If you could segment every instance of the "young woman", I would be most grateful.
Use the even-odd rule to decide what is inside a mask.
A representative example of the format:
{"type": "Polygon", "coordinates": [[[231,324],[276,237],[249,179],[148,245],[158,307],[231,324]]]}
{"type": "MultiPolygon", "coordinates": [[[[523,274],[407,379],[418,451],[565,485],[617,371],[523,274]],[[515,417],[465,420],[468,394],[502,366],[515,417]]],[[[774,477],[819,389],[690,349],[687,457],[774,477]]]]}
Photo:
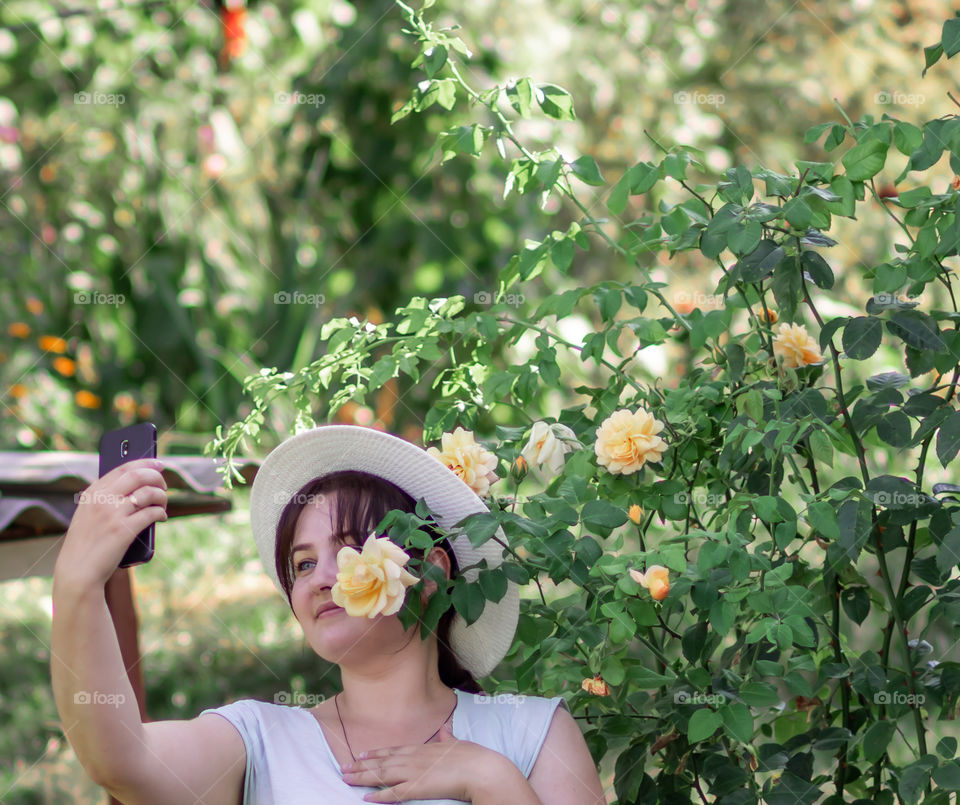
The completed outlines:
{"type": "MultiPolygon", "coordinates": [[[[361,802],[406,802],[428,804],[604,805],[603,790],[589,750],[562,697],[486,696],[475,680],[489,674],[511,648],[518,616],[518,591],[512,582],[500,602],[487,601],[481,617],[469,626],[452,607],[441,617],[437,630],[421,640],[419,622],[404,630],[397,615],[407,586],[417,580],[402,568],[408,556],[423,558],[423,550],[405,549],[371,531],[391,508],[411,512],[423,496],[444,530],[486,506],[470,487],[438,459],[403,439],[362,426],[327,425],[299,434],[277,447],[260,467],[251,492],[251,521],[263,568],[286,599],[312,650],[340,670],[341,692],[310,709],[244,698],[185,721],[141,722],[104,599],[104,586],[136,532],[165,516],[166,492],[158,461],[147,459],[126,464],[95,482],[74,515],[55,567],[51,674],[55,698],[66,735],[91,778],[124,803],[204,803],[300,805],[346,805],[361,802]]],[[[501,546],[493,539],[476,549],[463,534],[433,547],[425,558],[450,578],[484,558],[491,568],[502,562],[501,546]]],[[[421,600],[426,603],[437,584],[428,579],[421,600]]],[[[475,581],[477,568],[463,574],[475,581]]]]}

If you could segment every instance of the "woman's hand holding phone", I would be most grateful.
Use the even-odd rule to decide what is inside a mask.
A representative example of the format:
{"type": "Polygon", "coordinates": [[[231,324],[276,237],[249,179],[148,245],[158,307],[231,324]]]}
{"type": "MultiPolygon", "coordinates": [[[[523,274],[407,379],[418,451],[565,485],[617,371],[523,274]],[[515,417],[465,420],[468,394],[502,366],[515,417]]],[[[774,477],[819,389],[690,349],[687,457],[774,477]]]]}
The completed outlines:
{"type": "Polygon", "coordinates": [[[72,584],[103,587],[117,569],[129,546],[141,531],[153,523],[166,520],[167,486],[160,471],[163,466],[162,460],[146,458],[131,461],[118,466],[94,482],[82,493],[56,562],[54,577],[72,584]]]}

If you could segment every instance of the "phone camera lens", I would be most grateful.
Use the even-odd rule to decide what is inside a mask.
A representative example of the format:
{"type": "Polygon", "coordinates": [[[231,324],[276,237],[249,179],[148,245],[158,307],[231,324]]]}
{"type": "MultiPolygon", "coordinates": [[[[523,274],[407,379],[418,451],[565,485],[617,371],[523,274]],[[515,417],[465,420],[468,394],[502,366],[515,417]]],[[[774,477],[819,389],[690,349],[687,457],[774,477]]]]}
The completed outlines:
{"type": "Polygon", "coordinates": [[[129,440],[123,440],[120,447],[121,457],[127,456],[129,452],[129,440]]]}

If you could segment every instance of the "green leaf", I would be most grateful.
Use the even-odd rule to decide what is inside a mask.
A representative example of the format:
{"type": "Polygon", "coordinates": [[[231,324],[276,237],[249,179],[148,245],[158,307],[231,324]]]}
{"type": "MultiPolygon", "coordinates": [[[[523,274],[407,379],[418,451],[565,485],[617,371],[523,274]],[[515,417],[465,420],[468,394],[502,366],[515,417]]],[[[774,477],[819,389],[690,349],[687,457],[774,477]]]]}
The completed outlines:
{"type": "Polygon", "coordinates": [[[891,314],[890,319],[886,322],[888,331],[902,339],[907,345],[919,350],[929,350],[940,351],[946,348],[935,320],[918,310],[901,310],[891,314]]]}
{"type": "Polygon", "coordinates": [[[779,705],[781,701],[778,693],[776,687],[766,682],[747,682],[742,685],[738,693],[743,702],[752,707],[769,707],[779,705]]]}
{"type": "Polygon", "coordinates": [[[933,771],[932,777],[937,786],[945,790],[954,791],[960,790],[960,765],[955,760],[942,764],[942,765],[933,771]]]}
{"type": "Polygon", "coordinates": [[[829,123],[818,124],[808,129],[805,133],[803,141],[806,144],[810,144],[814,142],[829,128],[835,124],[829,123]]]}
{"type": "Polygon", "coordinates": [[[818,287],[824,289],[831,289],[834,284],[834,276],[832,270],[827,262],[818,252],[808,250],[801,253],[801,269],[809,275],[812,282],[818,287]]]}
{"type": "MultiPolygon", "coordinates": [[[[895,124],[893,134],[895,147],[903,154],[908,157],[921,146],[923,138],[923,133],[918,127],[910,123],[903,121],[899,121],[895,124]]],[[[925,188],[929,192],[929,188],[925,188]]]]}
{"type": "Polygon", "coordinates": [[[748,744],[752,742],[754,729],[753,720],[749,707],[741,703],[732,703],[721,708],[721,716],[726,733],[735,740],[748,744]]]}
{"type": "Polygon", "coordinates": [[[756,248],[762,237],[763,228],[759,222],[753,221],[747,221],[741,226],[730,231],[728,238],[728,243],[729,247],[734,254],[741,256],[748,254],[756,248]]]}
{"type": "Polygon", "coordinates": [[[871,139],[854,147],[844,155],[841,161],[846,169],[846,177],[852,181],[865,180],[873,177],[882,169],[885,163],[888,145],[877,139],[871,139]]]}
{"type": "Polygon", "coordinates": [[[908,416],[899,410],[893,410],[886,414],[877,424],[877,435],[885,442],[893,447],[902,448],[910,446],[912,440],[911,429],[911,422],[908,416]]]}
{"type": "Polygon", "coordinates": [[[955,17],[945,21],[942,29],[941,46],[948,59],[960,52],[960,18],[955,17]]]}
{"type": "Polygon", "coordinates": [[[507,87],[506,94],[509,101],[514,110],[524,118],[530,117],[534,94],[533,84],[529,78],[522,78],[514,84],[507,87]]]}
{"type": "Polygon", "coordinates": [[[833,446],[828,436],[822,430],[818,429],[812,432],[809,437],[811,450],[818,461],[822,461],[825,466],[832,466],[833,458],[833,446]]]}
{"type": "Polygon", "coordinates": [[[582,181],[589,185],[598,186],[604,185],[605,181],[602,176],[596,162],[592,156],[584,155],[572,162],[570,166],[574,174],[582,181]]]}
{"type": "Polygon", "coordinates": [[[572,96],[564,89],[554,84],[546,83],[537,85],[537,97],[540,107],[545,114],[556,119],[565,120],[574,120],[575,116],[572,96]]]}
{"type": "Polygon", "coordinates": [[[784,257],[786,251],[771,240],[765,239],[760,242],[756,249],[737,263],[734,270],[739,274],[740,279],[745,282],[758,282],[768,276],[784,257]]]}
{"type": "Polygon", "coordinates": [[[455,586],[452,595],[452,599],[456,610],[465,620],[468,626],[473,623],[481,616],[486,600],[482,591],[478,585],[470,583],[463,583],[455,586]]]}
{"type": "Polygon", "coordinates": [[[805,229],[810,226],[812,219],[812,211],[809,205],[805,199],[801,197],[793,197],[783,207],[784,216],[793,228],[798,229],[805,229]]]}
{"type": "Polygon", "coordinates": [[[943,54],[943,47],[941,43],[937,43],[937,44],[925,47],[924,46],[925,67],[920,77],[924,77],[928,69],[940,59],[943,54]]]}
{"type": "Polygon", "coordinates": [[[869,613],[871,604],[867,591],[862,587],[846,587],[841,593],[841,603],[846,614],[849,618],[859,625],[861,625],[869,613]]]}
{"type": "Polygon", "coordinates": [[[477,580],[480,587],[486,598],[496,603],[500,601],[507,592],[508,583],[506,574],[499,568],[480,570],[477,580]]]}
{"type": "Polygon", "coordinates": [[[802,277],[796,256],[791,256],[778,263],[774,270],[771,286],[774,296],[780,308],[781,315],[786,319],[793,319],[802,298],[802,277]]]}
{"type": "Polygon", "coordinates": [[[723,723],[722,717],[717,713],[705,707],[694,712],[690,719],[688,727],[688,740],[693,743],[709,738],[723,723]]]}
{"type": "Polygon", "coordinates": [[[622,214],[626,206],[627,199],[631,195],[639,195],[647,192],[652,188],[659,178],[659,167],[647,162],[640,162],[628,169],[614,187],[611,192],[607,202],[608,209],[616,215],[622,214]]]}
{"type": "Polygon", "coordinates": [[[847,356],[855,360],[864,360],[872,356],[880,345],[882,339],[883,327],[880,319],[873,317],[854,317],[844,327],[842,337],[843,348],[847,356]]]}
{"type": "MultiPolygon", "coordinates": [[[[446,63],[447,59],[447,48],[442,45],[436,45],[423,52],[423,61],[424,69],[428,77],[432,78],[439,72],[446,63]]],[[[415,62],[413,66],[417,66],[415,62]]]]}
{"type": "Polygon", "coordinates": [[[960,411],[955,411],[941,424],[937,435],[936,446],[937,455],[944,469],[955,458],[960,450],[960,411]]]}
{"type": "Polygon", "coordinates": [[[621,508],[613,505],[602,499],[585,503],[581,512],[581,517],[584,525],[588,528],[608,531],[624,524],[628,518],[627,513],[621,508]]]}

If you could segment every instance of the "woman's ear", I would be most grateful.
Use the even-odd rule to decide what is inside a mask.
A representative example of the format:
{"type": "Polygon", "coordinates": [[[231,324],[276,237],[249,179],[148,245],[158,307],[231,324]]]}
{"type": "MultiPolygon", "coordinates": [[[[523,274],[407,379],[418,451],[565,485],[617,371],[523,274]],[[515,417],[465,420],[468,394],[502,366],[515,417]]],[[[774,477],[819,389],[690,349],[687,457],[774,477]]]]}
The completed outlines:
{"type": "MultiPolygon", "coordinates": [[[[440,567],[444,572],[446,578],[450,579],[451,567],[450,558],[442,548],[434,547],[424,559],[429,562],[440,567]]],[[[424,604],[430,596],[437,590],[437,584],[433,580],[428,578],[424,582],[424,590],[421,594],[421,600],[424,604]]]]}

